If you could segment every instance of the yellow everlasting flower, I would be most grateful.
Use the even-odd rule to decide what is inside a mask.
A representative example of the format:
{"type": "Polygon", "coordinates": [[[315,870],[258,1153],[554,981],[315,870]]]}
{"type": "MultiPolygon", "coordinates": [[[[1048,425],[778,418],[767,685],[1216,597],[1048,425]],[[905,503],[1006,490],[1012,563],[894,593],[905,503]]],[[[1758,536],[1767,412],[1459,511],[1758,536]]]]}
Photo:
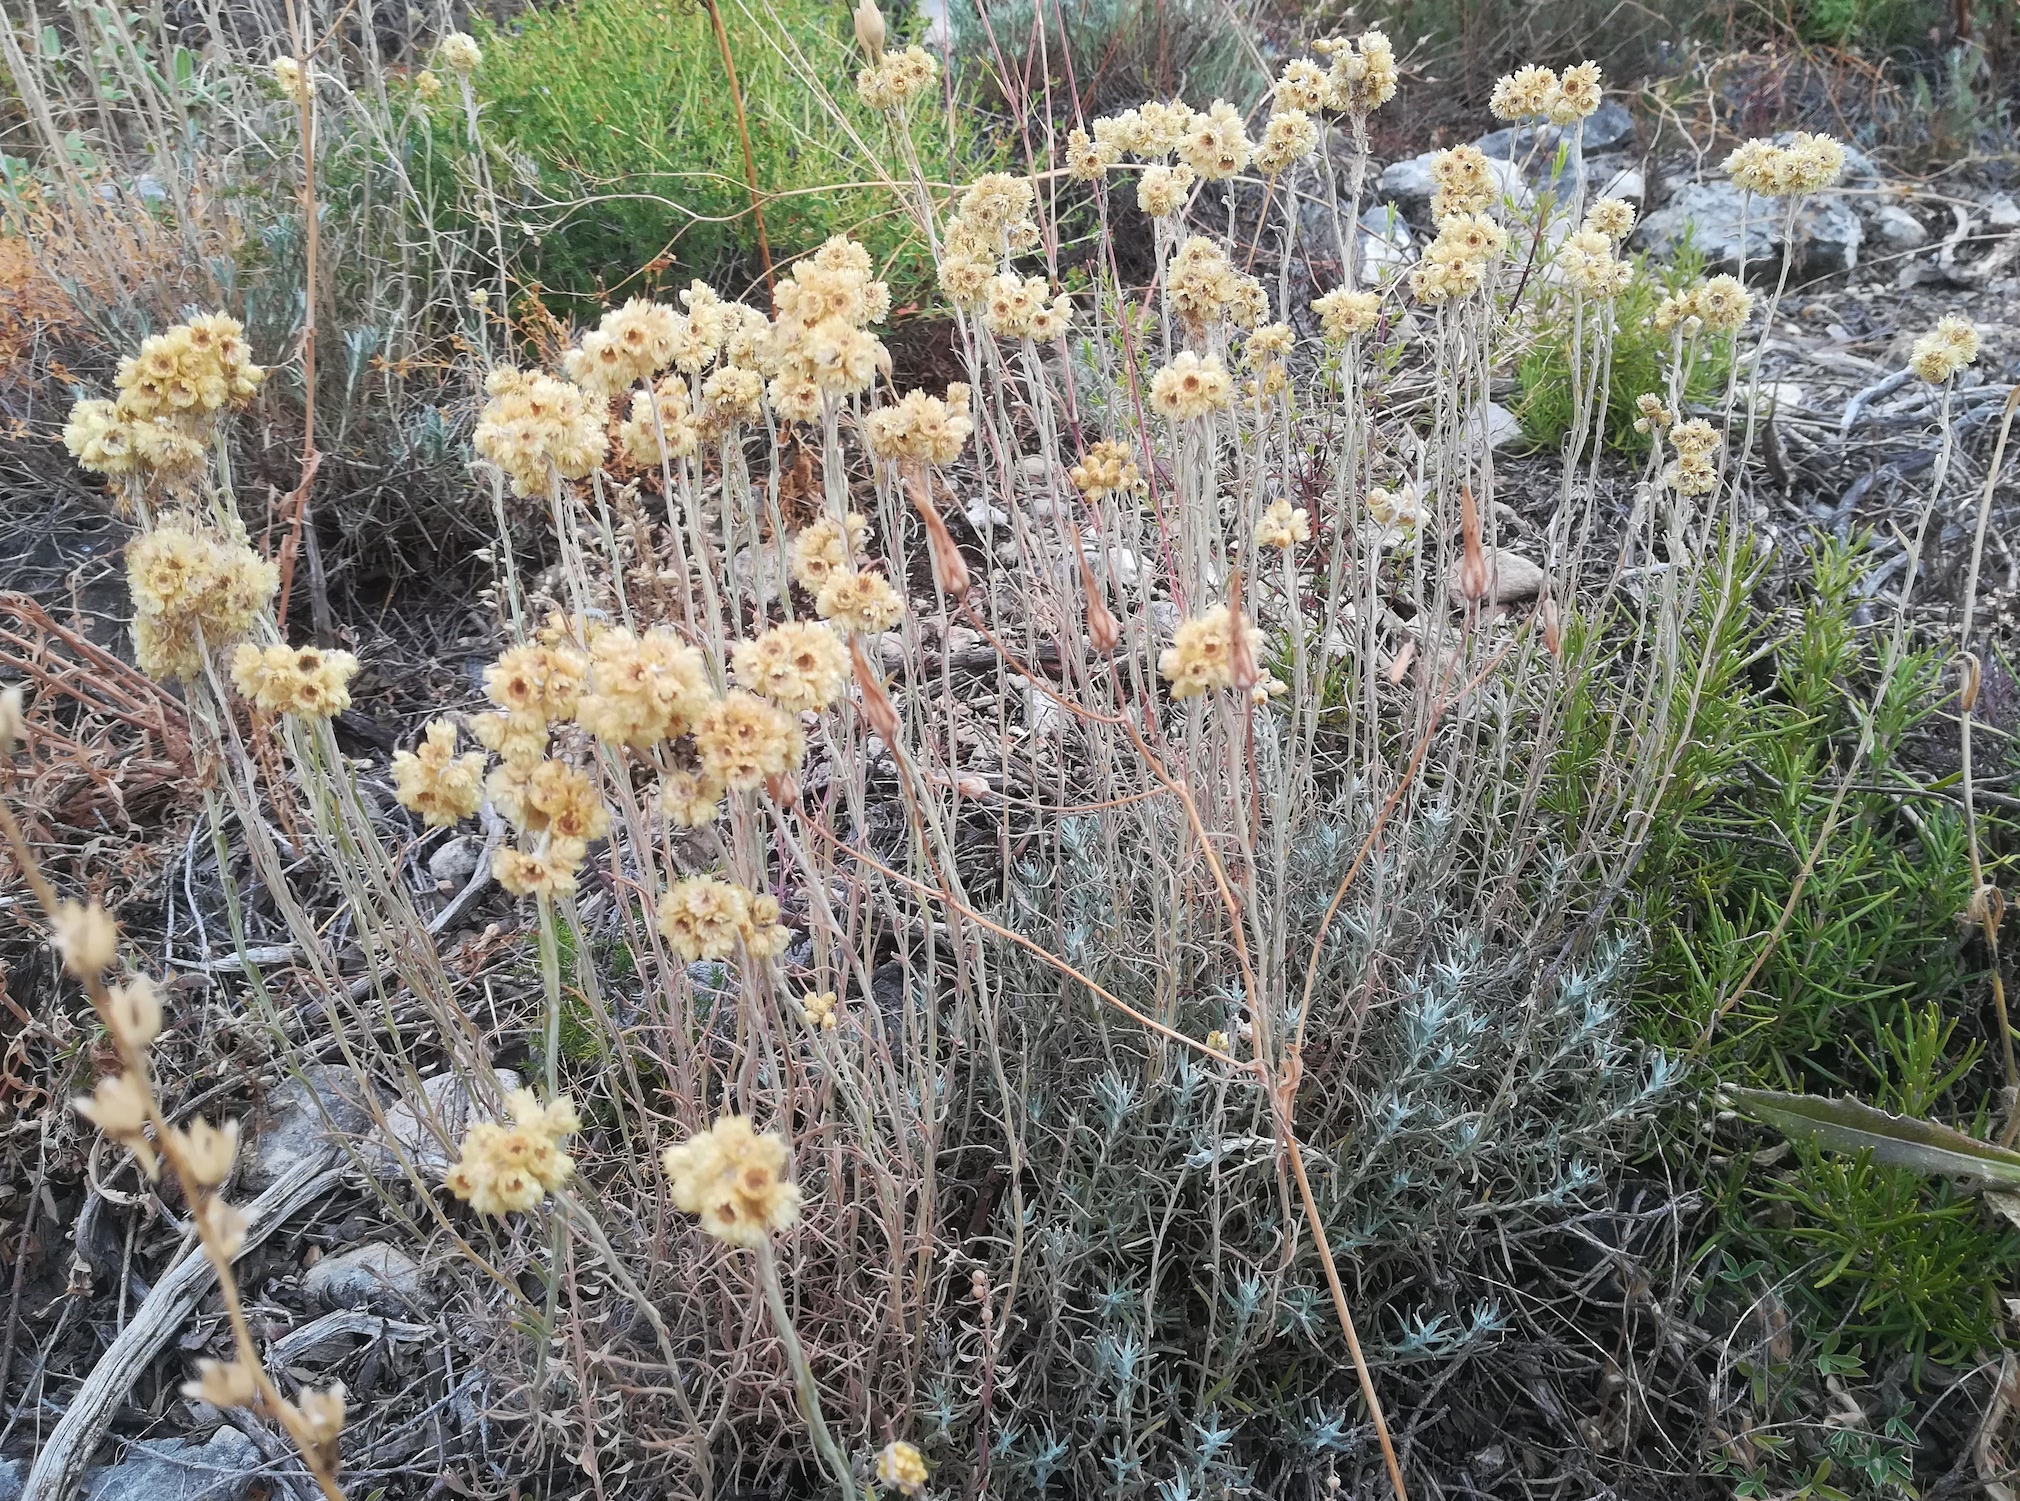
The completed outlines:
{"type": "Polygon", "coordinates": [[[789,1159],[784,1142],[774,1134],[757,1135],[746,1116],[731,1115],[720,1118],[708,1131],[664,1150],[662,1161],[671,1184],[673,1202],[682,1211],[699,1215],[704,1231],[729,1245],[756,1246],[773,1233],[791,1228],[799,1219],[801,1191],[784,1176],[789,1159]]]}

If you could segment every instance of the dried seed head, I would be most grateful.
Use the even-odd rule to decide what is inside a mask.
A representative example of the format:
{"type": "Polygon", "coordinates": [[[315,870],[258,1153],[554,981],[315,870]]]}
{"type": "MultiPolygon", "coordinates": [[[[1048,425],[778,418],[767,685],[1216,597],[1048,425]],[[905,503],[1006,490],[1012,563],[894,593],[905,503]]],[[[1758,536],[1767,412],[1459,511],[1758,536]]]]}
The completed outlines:
{"type": "Polygon", "coordinates": [[[53,937],[66,968],[73,977],[85,981],[93,980],[114,964],[117,957],[118,929],[99,903],[82,904],[72,901],[63,901],[52,918],[53,937]]]}

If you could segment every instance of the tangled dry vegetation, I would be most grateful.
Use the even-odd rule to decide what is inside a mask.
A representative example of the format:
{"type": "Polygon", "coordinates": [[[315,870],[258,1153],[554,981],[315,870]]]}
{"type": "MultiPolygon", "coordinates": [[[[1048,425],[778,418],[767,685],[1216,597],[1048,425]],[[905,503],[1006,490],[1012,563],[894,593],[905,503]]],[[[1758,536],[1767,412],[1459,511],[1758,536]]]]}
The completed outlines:
{"type": "MultiPolygon", "coordinates": [[[[1582,135],[1604,94],[1596,65],[1511,74],[1492,107],[1560,165],[1549,192],[1469,145],[1436,159],[1433,238],[1413,267],[1368,260],[1369,118],[1395,95],[1397,59],[1376,29],[1285,64],[1259,124],[1229,103],[1149,103],[1073,128],[1052,162],[950,185],[927,177],[912,126],[942,107],[942,60],[896,40],[862,0],[860,100],[888,121],[888,186],[937,269],[959,380],[911,389],[883,340],[893,296],[863,246],[841,235],[778,268],[768,297],[632,297],[577,333],[526,315],[479,236],[401,269],[439,303],[434,340],[400,355],[460,395],[488,538],[480,710],[439,712],[380,748],[347,727],[370,661],[336,643],[316,549],[319,359],[319,114],[370,110],[311,44],[273,59],[270,88],[298,123],[303,225],[265,268],[305,273],[271,342],[222,311],[167,320],[69,408],[63,442],[124,519],[132,659],[14,596],[0,642],[34,677],[0,712],[16,913],[55,946],[18,969],[5,1084],[42,1164],[85,1158],[94,1204],[128,1206],[124,1250],[79,1221],[77,1264],[116,1286],[122,1313],[99,1348],[49,1336],[8,1429],[34,1438],[28,1495],[65,1496],[129,1409],[210,1414],[276,1492],[349,1496],[1530,1494],[1597,1482],[1709,1494],[1825,1425],[1776,1406],[1787,1314],[1741,1270],[1707,1293],[1701,1183],[1675,1181],[1676,1146],[1739,1130],[1696,1067],[1783,937],[1797,893],[1712,1000],[1695,1043],[1647,1026],[1636,999],[1661,946],[1637,882],[1716,778],[1756,643],[1764,369],[1787,269],[1677,280],[1631,328],[1619,311],[1656,274],[1623,248],[1637,211],[1587,182],[1582,135]],[[1507,503],[1482,414],[1510,365],[1547,338],[1564,364],[1568,432],[1527,517],[1507,503]],[[190,832],[165,869],[112,872],[74,854],[95,795],[180,799],[190,832]],[[1607,453],[1617,346],[1652,339],[1658,376],[1633,402],[1639,454],[1607,453]],[[272,1289],[342,1267],[366,1292],[295,1328],[272,1289]],[[1115,223],[1148,223],[1152,279],[1124,275],[1115,223]],[[131,1264],[164,1225],[185,1239],[150,1287],[131,1264]],[[241,464],[269,473],[290,411],[300,462],[256,494],[241,464]],[[320,1225],[307,1267],[288,1226],[320,1225]]],[[[1979,353],[1970,321],[1945,317],[1914,346],[1911,374],[1937,393],[1936,460],[1893,597],[1908,602],[1952,467],[1952,397],[1979,353]]],[[[1813,866],[1923,650],[1897,605],[1874,634],[1813,866]]],[[[1788,229],[1845,162],[1829,136],[1747,142],[1728,164],[1753,213],[1788,229]]],[[[480,45],[458,32],[403,89],[454,107],[481,144],[480,45]]],[[[1997,1146],[1957,1132],[1915,1139],[1952,1173],[2012,1171],[1997,1146]]],[[[1971,1432],[1993,1481],[2005,1420],[1981,1390],[1943,1432],[1971,1432]]],[[[1999,896],[1970,825],[1971,912],[1996,960],[1999,896]]],[[[1851,1130],[1764,1095],[1754,1109],[1799,1136],[1851,1130]]]]}

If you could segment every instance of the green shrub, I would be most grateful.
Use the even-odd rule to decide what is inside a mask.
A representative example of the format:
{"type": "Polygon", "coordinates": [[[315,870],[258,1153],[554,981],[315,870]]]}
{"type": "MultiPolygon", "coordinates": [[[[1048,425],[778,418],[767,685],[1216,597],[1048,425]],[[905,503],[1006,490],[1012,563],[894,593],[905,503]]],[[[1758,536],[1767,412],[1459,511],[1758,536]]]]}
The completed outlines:
{"type": "MultiPolygon", "coordinates": [[[[1609,443],[1628,452],[1645,452],[1650,439],[1635,430],[1635,400],[1645,392],[1665,392],[1671,335],[1656,332],[1648,321],[1663,297],[1697,279],[1703,271],[1703,256],[1686,243],[1666,265],[1637,256],[1637,275],[1614,305],[1617,327],[1613,348],[1606,429],[1609,443]]],[[[1521,392],[1517,415],[1529,440],[1540,447],[1556,447],[1570,428],[1574,414],[1569,307],[1564,318],[1546,323],[1547,331],[1519,362],[1517,373],[1521,392]]],[[[1705,334],[1690,372],[1684,399],[1693,403],[1711,400],[1722,390],[1730,367],[1732,336],[1705,334]]]]}
{"type": "MultiPolygon", "coordinates": [[[[1052,72],[1050,93],[1055,117],[1071,121],[1077,110],[1089,118],[1154,99],[1184,98],[1200,107],[1216,97],[1247,107],[1269,82],[1231,8],[1217,0],[1082,0],[1060,10],[1043,5],[1046,23],[1063,27],[1063,45],[1048,54],[1052,72]]],[[[999,49],[1019,73],[1019,86],[1037,99],[1042,84],[1024,53],[1020,39],[1032,36],[1034,0],[1015,0],[978,7],[976,0],[955,0],[949,11],[958,56],[982,59],[990,69],[999,49]]]]}
{"type": "MultiPolygon", "coordinates": [[[[1940,652],[1904,653],[1881,686],[1879,650],[1854,624],[1863,570],[1856,548],[1831,544],[1813,557],[1807,598],[1791,631],[1771,648],[1728,642],[1727,662],[1773,669],[1771,683],[1735,695],[1726,712],[1708,717],[1668,816],[1660,817],[1641,879],[1655,955],[1644,977],[1643,1014],[1656,1042],[1699,1060],[1718,1082],[1861,1097],[1886,1108],[1978,1127],[1998,1086],[1981,1025],[1982,982],[1962,919],[1973,889],[1959,806],[1915,770],[1909,751],[1938,726],[1940,652]],[[1823,830],[1865,715],[1872,714],[1873,742],[1772,953],[1740,992],[1823,830]]],[[[1720,1217],[1714,1244],[1741,1260],[1759,1259],[1770,1280],[1799,1290],[1811,1316],[1875,1348],[1952,1361],[1999,1337],[1998,1289],[2020,1263],[2020,1237],[1990,1224],[1973,1200],[1909,1173],[1800,1146],[1765,1163],[1742,1151],[1712,1195],[1720,1217]]]]}
{"type": "MultiPolygon", "coordinates": [[[[487,28],[477,86],[496,181],[520,197],[518,259],[523,273],[563,299],[640,291],[701,276],[728,291],[761,275],[742,146],[720,50],[705,6],[580,0],[575,4],[531,10],[505,29],[487,28]]],[[[859,237],[889,276],[901,303],[927,280],[931,264],[891,183],[908,181],[886,119],[857,100],[853,78],[860,65],[846,7],[820,0],[782,0],[752,12],[729,0],[720,8],[741,87],[770,252],[776,262],[809,251],[835,232],[859,237]],[[850,126],[838,129],[829,100],[850,126]]],[[[971,111],[956,110],[952,147],[940,105],[931,97],[915,106],[909,129],[927,180],[952,183],[986,168],[987,145],[971,111]]],[[[441,138],[461,141],[462,121],[447,107],[436,114],[441,138]]]]}

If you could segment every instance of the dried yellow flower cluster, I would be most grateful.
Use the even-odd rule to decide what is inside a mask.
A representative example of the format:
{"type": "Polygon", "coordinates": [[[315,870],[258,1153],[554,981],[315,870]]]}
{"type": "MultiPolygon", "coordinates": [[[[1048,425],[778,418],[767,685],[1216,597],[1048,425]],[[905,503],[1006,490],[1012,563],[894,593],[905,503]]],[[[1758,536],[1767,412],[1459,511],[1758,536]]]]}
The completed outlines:
{"type": "Polygon", "coordinates": [[[1636,398],[1637,417],[1634,423],[1635,431],[1644,435],[1665,433],[1676,420],[1674,412],[1655,393],[1644,393],[1636,398]]]}
{"type": "Polygon", "coordinates": [[[1143,485],[1143,476],[1128,447],[1118,442],[1105,440],[1093,444],[1087,451],[1082,461],[1071,468],[1068,476],[1085,497],[1092,501],[1117,492],[1135,491],[1143,485]]]}
{"type": "Polygon", "coordinates": [[[873,454],[890,459],[914,458],[941,464],[954,462],[974,429],[969,410],[970,387],[963,383],[949,384],[944,400],[916,390],[906,394],[897,403],[874,412],[866,420],[867,439],[873,454]]]}
{"type": "Polygon", "coordinates": [[[1910,366],[1920,378],[1933,384],[1948,380],[1959,370],[1977,359],[1979,352],[1979,336],[1971,322],[1957,315],[1946,315],[1940,319],[1936,328],[1918,338],[1913,347],[1910,366]]]}
{"type": "Polygon", "coordinates": [[[830,705],[845,691],[851,670],[846,650],[832,628],[816,622],[786,622],[766,630],[754,640],[736,644],[732,656],[735,675],[746,687],[790,712],[818,711],[830,705]]]}
{"type": "Polygon", "coordinates": [[[597,632],[590,645],[587,691],[574,706],[574,716],[583,729],[601,742],[644,750],[691,732],[715,701],[703,654],[666,627],[653,627],[640,636],[621,626],[597,632]]]}
{"type": "Polygon", "coordinates": [[[565,354],[562,368],[569,379],[588,390],[609,398],[650,379],[673,362],[676,344],[684,321],[670,308],[643,298],[634,298],[604,316],[598,328],[583,337],[579,346],[565,354]]]}
{"type": "Polygon", "coordinates": [[[773,1133],[757,1134],[746,1117],[731,1114],[718,1119],[708,1131],[664,1150],[662,1158],[676,1208],[698,1215],[705,1232],[731,1245],[757,1246],[771,1234],[791,1228],[799,1219],[801,1191],[784,1176],[789,1160],[784,1142],[773,1133]]]}
{"type": "Polygon", "coordinates": [[[1171,683],[1172,698],[1184,699],[1200,696],[1210,691],[1234,686],[1237,633],[1252,663],[1262,642],[1260,632],[1245,614],[1237,619],[1224,603],[1207,610],[1203,615],[1178,624],[1172,646],[1161,653],[1158,666],[1160,674],[1171,683]]]}
{"type": "Polygon", "coordinates": [[[838,1023],[838,998],[834,991],[826,991],[808,995],[803,1003],[802,1018],[809,1027],[819,1030],[834,1031],[838,1023]]]}
{"type": "Polygon", "coordinates": [[[87,399],[74,404],[64,431],[66,448],[85,470],[115,477],[137,475],[178,491],[186,488],[206,471],[210,433],[221,413],[252,398],[266,372],[251,360],[240,323],[221,313],[191,320],[145,340],[137,354],[121,361],[114,380],[119,394],[114,401],[87,399]]]}
{"type": "Polygon", "coordinates": [[[1744,326],[1753,305],[1753,296],[1736,277],[1720,274],[1681,292],[1666,295],[1651,316],[1652,327],[1659,333],[1667,333],[1680,326],[1689,334],[1701,328],[1720,333],[1731,333],[1744,326]]]}
{"type": "Polygon", "coordinates": [[[1262,138],[1255,151],[1255,165],[1268,175],[1279,175],[1312,154],[1318,145],[1319,127],[1306,110],[1280,106],[1267,119],[1262,138]]]}
{"type": "Polygon", "coordinates": [[[795,716],[750,692],[734,690],[710,707],[693,730],[693,740],[703,768],[713,782],[731,791],[752,790],[772,778],[788,775],[797,768],[805,756],[805,739],[795,716]]]}
{"type": "Polygon", "coordinates": [[[1204,236],[1190,236],[1167,266],[1166,278],[1170,303],[1189,335],[1196,338],[1220,327],[1224,318],[1239,328],[1253,328],[1268,316],[1268,299],[1259,279],[1236,270],[1220,245],[1204,236]]]}
{"type": "Polygon", "coordinates": [[[858,96],[871,108],[884,111],[900,110],[931,88],[938,77],[938,63],[921,47],[914,45],[897,52],[888,53],[871,66],[859,72],[856,81],[858,96]]]}
{"type": "Polygon", "coordinates": [[[133,605],[136,654],[141,669],[156,678],[191,679],[201,674],[205,653],[226,647],[245,636],[278,588],[278,571],[240,538],[229,538],[188,518],[167,519],[129,545],[127,557],[129,587],[133,605]]]}
{"type": "Polygon", "coordinates": [[[391,767],[397,799],[401,805],[421,815],[427,828],[447,827],[477,812],[483,795],[485,756],[481,750],[456,755],[457,730],[448,719],[438,718],[427,725],[422,744],[413,752],[395,751],[391,767]]]}
{"type": "Polygon", "coordinates": [[[1319,318],[1323,337],[1329,342],[1342,344],[1372,332],[1381,317],[1381,296],[1373,291],[1358,291],[1341,288],[1322,295],[1313,301],[1312,308],[1319,318]]]}
{"type": "Polygon", "coordinates": [[[502,367],[487,378],[486,389],[491,398],[482,411],[472,439],[475,451],[502,471],[511,482],[516,496],[545,495],[552,474],[564,479],[582,479],[602,463],[607,451],[608,401],[602,395],[540,373],[502,367]]]}
{"type": "Polygon", "coordinates": [[[1421,499],[1414,489],[1395,492],[1379,487],[1369,489],[1366,500],[1369,517],[1381,531],[1383,542],[1391,545],[1414,537],[1425,517],[1421,499]]]}
{"type": "Polygon", "coordinates": [[[663,377],[652,390],[635,390],[630,399],[629,417],[619,427],[619,449],[630,462],[641,467],[654,467],[669,459],[690,456],[698,450],[702,430],[691,409],[688,381],[676,372],[663,377]]]}
{"type": "Polygon", "coordinates": [[[262,649],[246,642],[238,647],[231,665],[232,680],[240,693],[267,714],[290,714],[300,718],[329,718],[350,708],[349,682],[359,668],[357,658],[347,651],[275,645],[262,649]]]}
{"type": "Polygon", "coordinates": [[[1499,79],[1490,97],[1489,110],[1498,118],[1512,121],[1541,116],[1560,128],[1594,115],[1602,99],[1602,73],[1598,64],[1588,61],[1565,70],[1561,77],[1548,67],[1527,66],[1499,79]]]}
{"type": "Polygon", "coordinates": [[[1795,131],[1786,147],[1761,139],[1747,141],[1730,154],[1723,165],[1734,183],[1746,191],[1770,197],[1793,196],[1821,190],[1836,182],[1845,164],[1844,147],[1829,135],[1795,131]]]}
{"type": "Polygon", "coordinates": [[[1435,304],[1464,299],[1484,286],[1487,265],[1500,258],[1508,243],[1505,229],[1483,213],[1462,213],[1449,216],[1440,221],[1439,231],[1411,275],[1412,292],[1421,301],[1435,304]]]}
{"type": "Polygon", "coordinates": [[[461,1146],[460,1160],[447,1172],[444,1186],[482,1215],[498,1216],[534,1208],[547,1193],[561,1190],[573,1176],[573,1161],[560,1147],[561,1140],[581,1130],[578,1112],[566,1094],[543,1106],[531,1089],[520,1088],[508,1094],[506,1102],[513,1126],[484,1122],[471,1127],[461,1146]]]}
{"type": "Polygon", "coordinates": [[[901,1441],[893,1441],[878,1454],[876,1469],[878,1480],[909,1496],[918,1496],[923,1490],[929,1477],[923,1455],[914,1445],[901,1441]]]}
{"type": "Polygon", "coordinates": [[[481,63],[481,50],[478,43],[466,33],[453,32],[444,37],[439,50],[442,63],[452,71],[467,76],[475,72],[481,63]]]}
{"type": "Polygon", "coordinates": [[[1195,181],[1191,167],[1181,164],[1174,166],[1158,163],[1147,167],[1139,179],[1138,202],[1140,210],[1153,219],[1178,218],[1195,181]]]}
{"type": "Polygon", "coordinates": [[[1269,547],[1287,550],[1295,545],[1308,541],[1310,537],[1309,514],[1304,508],[1292,508],[1288,501],[1279,499],[1266,508],[1256,528],[1254,539],[1257,547],[1269,547]]]}
{"type": "Polygon", "coordinates": [[[1499,183],[1483,152],[1477,146],[1466,144],[1440,152],[1433,160],[1430,171],[1434,187],[1432,210],[1434,221],[1441,222],[1449,216],[1482,213],[1494,206],[1500,195],[1499,183]]]}
{"type": "Polygon", "coordinates": [[[1007,270],[990,279],[982,300],[982,323],[989,331],[1005,338],[1030,338],[1044,343],[1061,337],[1071,325],[1073,309],[1070,295],[1061,290],[1048,301],[1049,285],[1043,277],[1024,277],[1007,270]]]}
{"type": "Polygon", "coordinates": [[[1210,354],[1203,357],[1188,350],[1176,355],[1171,364],[1154,372],[1151,387],[1151,406],[1169,421],[1176,423],[1207,416],[1230,406],[1232,382],[1218,355],[1210,354]]]}
{"type": "Polygon", "coordinates": [[[769,391],[774,408],[787,420],[809,422],[819,419],[826,399],[846,397],[867,390],[879,372],[889,375],[890,357],[883,344],[866,331],[868,324],[883,322],[891,309],[888,284],[872,278],[869,252],[855,242],[837,234],[810,257],[794,263],[791,276],[779,282],[774,291],[774,324],[767,358],[773,370],[769,391]]]}
{"type": "Polygon", "coordinates": [[[1239,111],[1227,101],[1216,99],[1205,113],[1194,112],[1179,137],[1176,148],[1181,161],[1204,181],[1224,180],[1240,173],[1248,166],[1254,151],[1246,137],[1243,119],[1239,111]]]}
{"type": "Polygon", "coordinates": [[[777,899],[765,894],[753,894],[740,885],[711,876],[690,876],[674,883],[661,895],[656,912],[659,932],[686,962],[728,958],[740,941],[754,957],[762,958],[784,953],[792,933],[779,922],[780,911],[777,899]]]}
{"type": "Polygon", "coordinates": [[[1717,477],[1714,458],[1721,441],[1719,433],[1707,420],[1697,419],[1676,425],[1668,437],[1677,454],[1677,460],[1665,472],[1665,480],[1682,495],[1693,495],[1708,493],[1717,487],[1717,477]]]}

